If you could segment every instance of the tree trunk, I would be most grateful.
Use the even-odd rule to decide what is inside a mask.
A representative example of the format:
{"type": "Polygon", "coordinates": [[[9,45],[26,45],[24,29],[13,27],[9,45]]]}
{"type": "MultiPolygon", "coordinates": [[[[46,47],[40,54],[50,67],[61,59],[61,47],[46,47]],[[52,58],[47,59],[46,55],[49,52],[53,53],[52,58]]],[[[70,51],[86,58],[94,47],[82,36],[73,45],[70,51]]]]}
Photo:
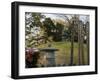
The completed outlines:
{"type": "Polygon", "coordinates": [[[71,27],[72,27],[71,34],[71,50],[70,61],[70,65],[73,65],[73,61],[74,49],[74,24],[72,24],[71,27]]]}

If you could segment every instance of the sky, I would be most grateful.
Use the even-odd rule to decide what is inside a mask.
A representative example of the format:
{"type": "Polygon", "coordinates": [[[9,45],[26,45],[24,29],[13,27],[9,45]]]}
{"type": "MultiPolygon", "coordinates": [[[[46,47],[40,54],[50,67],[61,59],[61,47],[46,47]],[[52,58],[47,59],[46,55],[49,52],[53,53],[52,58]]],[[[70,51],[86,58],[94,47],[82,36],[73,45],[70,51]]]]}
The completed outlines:
{"type": "MultiPolygon", "coordinates": [[[[59,14],[43,14],[47,17],[49,17],[53,19],[60,19],[64,20],[64,18],[59,16],[59,14]]],[[[89,16],[85,15],[81,15],[79,16],[80,20],[81,20],[85,23],[87,21],[89,21],[89,16]]],[[[70,19],[71,19],[72,15],[65,15],[70,19]]]]}

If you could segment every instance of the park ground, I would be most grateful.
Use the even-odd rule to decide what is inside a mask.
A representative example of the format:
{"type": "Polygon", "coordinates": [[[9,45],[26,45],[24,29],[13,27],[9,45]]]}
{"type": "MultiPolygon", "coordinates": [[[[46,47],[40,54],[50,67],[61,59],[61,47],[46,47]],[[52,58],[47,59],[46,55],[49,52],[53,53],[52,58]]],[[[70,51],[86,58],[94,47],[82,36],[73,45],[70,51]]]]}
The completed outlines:
{"type": "MultiPolygon", "coordinates": [[[[60,50],[56,52],[55,56],[56,58],[55,57],[56,61],[56,64],[61,66],[62,65],[69,65],[70,64],[70,60],[71,48],[71,42],[67,41],[68,42],[65,41],[61,41],[63,42],[53,42],[51,43],[51,47],[58,49],[60,50]]],[[[74,65],[78,65],[79,61],[78,60],[78,43],[76,42],[74,42],[74,52],[73,59],[74,65]]],[[[84,61],[85,61],[84,65],[88,65],[88,56],[87,58],[88,54],[87,50],[87,46],[88,45],[84,44],[84,61]]],[[[39,48],[44,48],[48,47],[48,43],[44,44],[42,44],[37,47],[39,48]]],[[[82,59],[81,58],[81,60],[82,60],[82,59]]]]}

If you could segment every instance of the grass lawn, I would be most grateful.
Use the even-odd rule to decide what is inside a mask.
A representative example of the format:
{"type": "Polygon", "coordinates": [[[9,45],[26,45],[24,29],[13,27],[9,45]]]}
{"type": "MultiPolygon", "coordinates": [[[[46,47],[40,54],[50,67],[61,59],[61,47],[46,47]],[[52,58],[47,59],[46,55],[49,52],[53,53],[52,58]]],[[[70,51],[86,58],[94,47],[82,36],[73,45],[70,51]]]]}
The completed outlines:
{"type": "MultiPolygon", "coordinates": [[[[67,41],[68,42],[53,42],[51,43],[51,47],[58,49],[60,50],[58,51],[57,51],[55,55],[56,57],[56,63],[57,65],[61,65],[66,64],[67,66],[70,62],[70,57],[71,47],[71,43],[67,41]]],[[[77,65],[78,65],[78,43],[74,43],[74,57],[73,61],[74,59],[74,64],[77,65]]],[[[85,43],[84,45],[84,55],[85,65],[89,63],[86,62],[88,62],[88,58],[87,55],[88,57],[87,53],[88,55],[87,51],[87,47],[85,43]]],[[[37,47],[39,48],[47,48],[48,47],[48,43],[46,44],[42,44],[37,47]]]]}

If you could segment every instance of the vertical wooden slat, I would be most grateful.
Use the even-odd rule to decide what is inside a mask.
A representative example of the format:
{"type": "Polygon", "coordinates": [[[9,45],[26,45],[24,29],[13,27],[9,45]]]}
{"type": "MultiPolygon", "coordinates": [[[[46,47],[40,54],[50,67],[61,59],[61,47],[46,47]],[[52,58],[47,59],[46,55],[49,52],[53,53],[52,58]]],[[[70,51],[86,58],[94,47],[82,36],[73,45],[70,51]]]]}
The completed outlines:
{"type": "Polygon", "coordinates": [[[87,38],[86,42],[87,46],[87,64],[89,64],[89,22],[87,22],[86,25],[86,34],[87,38]]]}
{"type": "Polygon", "coordinates": [[[78,24],[78,46],[79,44],[78,49],[78,58],[79,66],[81,63],[81,57],[80,59],[81,55],[80,42],[80,21],[78,24]]]}
{"type": "Polygon", "coordinates": [[[84,57],[84,33],[83,26],[84,26],[82,22],[81,29],[81,45],[82,43],[81,47],[82,57],[82,64],[84,65],[85,64],[84,57]]]}
{"type": "Polygon", "coordinates": [[[70,65],[73,65],[73,61],[74,49],[74,22],[72,22],[71,28],[72,26],[71,31],[71,50],[70,61],[70,65]]]}

